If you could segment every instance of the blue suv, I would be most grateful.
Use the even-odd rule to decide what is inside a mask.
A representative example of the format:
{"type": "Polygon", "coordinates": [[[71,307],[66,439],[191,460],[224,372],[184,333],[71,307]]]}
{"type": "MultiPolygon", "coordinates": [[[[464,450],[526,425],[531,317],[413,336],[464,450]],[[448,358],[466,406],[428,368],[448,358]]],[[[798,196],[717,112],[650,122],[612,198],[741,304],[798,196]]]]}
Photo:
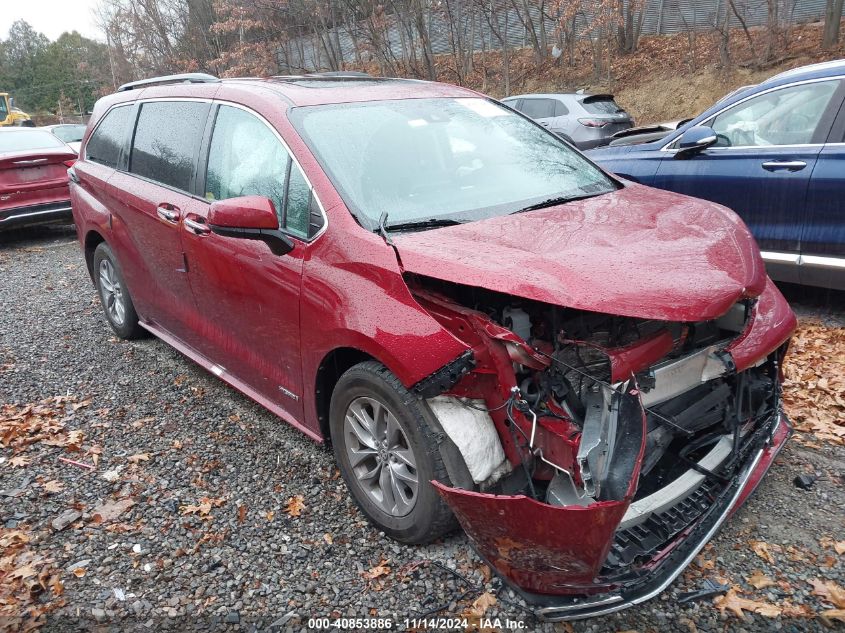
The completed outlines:
{"type": "Polygon", "coordinates": [[[657,140],[637,145],[615,146],[588,151],[587,155],[606,169],[632,181],[717,202],[731,208],[743,218],[757,240],[771,277],[777,280],[845,290],[845,92],[845,59],[787,71],[757,85],[731,93],[704,113],[657,140]]]}

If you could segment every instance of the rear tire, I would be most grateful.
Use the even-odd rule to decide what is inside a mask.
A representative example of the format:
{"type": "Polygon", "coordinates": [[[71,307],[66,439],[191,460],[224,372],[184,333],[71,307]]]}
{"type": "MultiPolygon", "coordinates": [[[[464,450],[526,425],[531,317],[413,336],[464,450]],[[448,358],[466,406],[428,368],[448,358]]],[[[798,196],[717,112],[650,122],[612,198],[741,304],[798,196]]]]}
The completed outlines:
{"type": "Polygon", "coordinates": [[[97,247],[94,253],[93,264],[93,270],[95,282],[106,319],[113,330],[121,339],[134,339],[143,337],[146,333],[139,324],[138,317],[119,265],[111,249],[106,243],[102,242],[97,247]]]}
{"type": "Polygon", "coordinates": [[[409,544],[422,544],[436,539],[457,527],[454,515],[431,484],[432,480],[451,485],[434,433],[426,419],[430,414],[425,403],[409,393],[395,375],[377,361],[367,361],[354,366],[341,376],[332,394],[330,409],[330,430],[336,461],[355,502],[373,525],[398,541],[409,544]]]}

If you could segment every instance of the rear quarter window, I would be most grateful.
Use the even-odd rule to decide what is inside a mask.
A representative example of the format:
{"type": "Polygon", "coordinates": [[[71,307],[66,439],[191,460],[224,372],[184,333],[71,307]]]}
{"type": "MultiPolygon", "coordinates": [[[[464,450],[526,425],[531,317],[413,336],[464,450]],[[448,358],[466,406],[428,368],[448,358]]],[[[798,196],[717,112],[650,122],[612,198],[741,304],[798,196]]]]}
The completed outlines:
{"type": "Polygon", "coordinates": [[[125,144],[130,130],[133,108],[130,104],[113,108],[108,112],[89,138],[85,151],[86,160],[102,164],[112,168],[117,168],[121,151],[125,144]]]}
{"type": "Polygon", "coordinates": [[[203,102],[179,101],[150,102],[142,104],[135,131],[130,160],[130,172],[180,190],[189,191],[210,104],[203,102]]]}
{"type": "Polygon", "coordinates": [[[623,112],[623,110],[613,99],[609,98],[592,99],[588,98],[582,101],[582,105],[586,111],[592,114],[614,114],[623,112]]]}

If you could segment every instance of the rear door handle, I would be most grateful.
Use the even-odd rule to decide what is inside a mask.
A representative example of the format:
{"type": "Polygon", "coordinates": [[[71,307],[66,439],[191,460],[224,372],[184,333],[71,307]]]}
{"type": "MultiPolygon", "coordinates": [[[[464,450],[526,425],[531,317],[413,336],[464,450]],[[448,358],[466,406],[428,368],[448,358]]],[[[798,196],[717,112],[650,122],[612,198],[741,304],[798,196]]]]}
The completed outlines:
{"type": "Polygon", "coordinates": [[[164,220],[176,224],[180,216],[180,210],[174,206],[166,203],[164,204],[160,204],[157,208],[157,215],[164,220]]]}
{"type": "Polygon", "coordinates": [[[206,235],[210,234],[211,230],[206,223],[202,222],[189,218],[185,218],[183,221],[183,225],[190,231],[197,235],[206,235]]]}
{"type": "Polygon", "coordinates": [[[807,166],[806,162],[798,160],[790,161],[779,161],[768,161],[761,164],[763,168],[769,171],[787,170],[793,172],[802,170],[807,166]]]}

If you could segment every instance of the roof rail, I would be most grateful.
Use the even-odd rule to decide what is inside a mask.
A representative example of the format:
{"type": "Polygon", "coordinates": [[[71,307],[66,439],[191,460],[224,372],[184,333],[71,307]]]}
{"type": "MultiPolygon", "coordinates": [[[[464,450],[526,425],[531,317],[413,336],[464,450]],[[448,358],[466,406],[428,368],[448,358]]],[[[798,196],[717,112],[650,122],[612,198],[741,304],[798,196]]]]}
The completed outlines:
{"type": "Polygon", "coordinates": [[[118,92],[126,91],[149,86],[176,83],[211,83],[218,82],[221,80],[213,75],[202,73],[182,73],[145,79],[126,83],[122,85],[118,88],[118,92]]]}

